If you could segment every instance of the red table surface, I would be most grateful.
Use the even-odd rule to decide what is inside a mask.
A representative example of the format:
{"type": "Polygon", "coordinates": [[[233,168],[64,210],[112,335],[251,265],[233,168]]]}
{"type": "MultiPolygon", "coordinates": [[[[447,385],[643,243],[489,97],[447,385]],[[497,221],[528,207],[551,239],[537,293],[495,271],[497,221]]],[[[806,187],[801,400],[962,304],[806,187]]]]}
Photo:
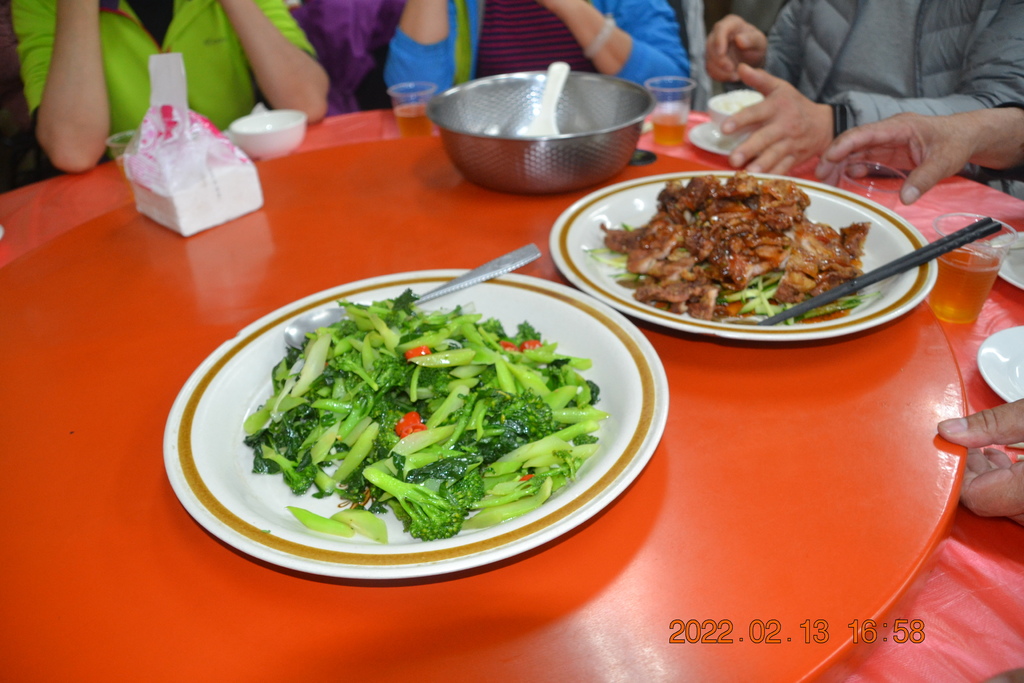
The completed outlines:
{"type": "MultiPolygon", "coordinates": [[[[0,196],[0,220],[16,245],[25,225],[81,215],[81,224],[37,240],[0,270],[0,432],[7,436],[6,458],[49,476],[5,487],[1,611],[10,627],[0,657],[11,680],[105,679],[229,679],[285,680],[330,672],[394,680],[411,673],[424,680],[562,680],[794,680],[817,676],[855,680],[977,680],[1024,663],[1024,529],[1005,520],[980,519],[955,505],[960,451],[933,439],[936,420],[965,411],[959,368],[973,409],[1000,402],[977,373],[972,353],[988,333],[1024,322],[1021,292],[1000,280],[979,323],[969,326],[940,325],[925,305],[890,325],[846,339],[774,346],[718,340],[641,325],[666,364],[673,406],[662,444],[635,484],[605,512],[568,536],[522,557],[438,580],[367,582],[330,580],[278,570],[232,550],[203,531],[178,504],[164,476],[161,443],[167,412],[182,383],[205,356],[250,321],[295,299],[345,281],[403,270],[468,267],[531,240],[543,247],[556,216],[583,193],[527,198],[490,192],[462,181],[434,138],[333,146],[313,128],[304,154],[260,163],[265,209],[187,240],[138,216],[112,168],[0,196]],[[851,620],[921,619],[921,643],[850,645],[851,620]],[[668,644],[674,619],[729,622],[745,641],[714,645],[668,644]],[[780,623],[781,644],[749,643],[756,620],[780,623]],[[813,620],[828,622],[828,642],[804,644],[813,620]],[[88,217],[103,191],[113,209],[88,217]]],[[[956,179],[947,193],[900,212],[918,227],[956,202],[985,198],[1010,222],[1024,219],[1023,203],[956,179]]],[[[610,181],[722,163],[719,158],[684,147],[610,181]]],[[[368,137],[389,137],[385,115],[341,117],[328,125],[363,128],[368,137]]],[[[564,282],[547,256],[522,272],[564,282]]]]}

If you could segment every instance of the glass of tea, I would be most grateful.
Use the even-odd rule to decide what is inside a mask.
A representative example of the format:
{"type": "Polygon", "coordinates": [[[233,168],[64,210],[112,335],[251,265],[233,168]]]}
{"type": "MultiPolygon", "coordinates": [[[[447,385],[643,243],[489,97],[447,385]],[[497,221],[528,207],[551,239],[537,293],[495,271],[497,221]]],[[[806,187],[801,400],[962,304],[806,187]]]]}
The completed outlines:
{"type": "MultiPolygon", "coordinates": [[[[971,323],[977,319],[1001,267],[1003,261],[1017,237],[1017,233],[1012,227],[1000,222],[1000,231],[938,257],[938,277],[929,297],[929,303],[936,316],[942,321],[956,323],[971,323]]],[[[987,217],[969,213],[951,213],[939,216],[932,223],[940,238],[987,217]]]]}
{"type": "Polygon", "coordinates": [[[409,137],[431,135],[433,128],[432,123],[429,119],[426,112],[427,104],[436,92],[436,84],[429,82],[406,82],[393,85],[387,91],[391,99],[393,111],[398,125],[399,132],[402,137],[409,137]]]}
{"type": "Polygon", "coordinates": [[[687,120],[690,112],[693,92],[697,84],[691,79],[678,76],[659,76],[645,80],[645,86],[654,98],[656,103],[651,119],[655,144],[667,146],[681,145],[684,141],[687,120]]]}

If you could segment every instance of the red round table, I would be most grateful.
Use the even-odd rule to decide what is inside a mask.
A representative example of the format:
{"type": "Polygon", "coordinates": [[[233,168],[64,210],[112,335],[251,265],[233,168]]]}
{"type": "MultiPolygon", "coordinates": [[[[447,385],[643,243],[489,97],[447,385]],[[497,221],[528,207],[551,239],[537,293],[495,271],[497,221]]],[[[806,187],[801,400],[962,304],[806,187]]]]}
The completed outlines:
{"type": "MultiPolygon", "coordinates": [[[[825,342],[770,345],[716,339],[640,324],[666,365],[672,409],[661,444],[643,473],[613,505],[580,528],[525,555],[462,573],[424,580],[350,581],[302,575],[261,563],[219,542],[191,519],[175,498],[163,472],[162,431],[172,400],[202,359],[252,320],[300,297],[352,280],[406,270],[470,267],[531,240],[543,248],[556,216],[585,192],[531,197],[494,193],[463,181],[434,138],[319,145],[313,130],[303,153],[258,164],[267,204],[257,212],[186,240],[136,214],[126,193],[114,206],[32,246],[0,268],[0,426],[7,460],[50,476],[9,485],[0,499],[6,555],[0,601],[11,628],[0,653],[12,680],[121,680],[236,679],[277,680],[337,674],[386,680],[753,680],[975,680],[1020,664],[1024,650],[1024,529],[1005,520],[979,519],[955,505],[963,451],[935,439],[936,421],[999,402],[978,375],[971,354],[986,331],[1024,323],[1020,290],[998,282],[982,321],[970,330],[939,324],[925,304],[883,328],[825,342]],[[877,643],[852,643],[866,620],[876,620],[877,643]]],[[[110,168],[0,200],[0,219],[9,229],[36,198],[87,197],[101,189],[126,192],[110,168]]],[[[660,150],[655,165],[629,168],[612,181],[714,165],[698,151],[660,150]]],[[[521,272],[564,283],[548,255],[521,272]]],[[[923,203],[907,218],[919,226],[937,208],[923,203]]]]}

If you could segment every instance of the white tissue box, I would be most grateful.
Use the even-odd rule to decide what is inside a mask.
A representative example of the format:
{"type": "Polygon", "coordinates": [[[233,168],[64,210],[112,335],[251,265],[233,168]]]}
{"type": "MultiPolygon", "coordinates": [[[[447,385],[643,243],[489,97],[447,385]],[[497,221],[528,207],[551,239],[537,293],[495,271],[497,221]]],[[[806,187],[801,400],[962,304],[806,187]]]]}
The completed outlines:
{"type": "Polygon", "coordinates": [[[188,109],[186,80],[182,56],[178,53],[163,53],[149,57],[151,89],[150,105],[138,129],[133,135],[122,157],[126,176],[131,184],[138,211],[186,237],[258,209],[263,205],[262,191],[257,171],[252,161],[206,118],[188,109]]]}
{"type": "Polygon", "coordinates": [[[243,165],[211,167],[191,185],[178,189],[168,196],[160,194],[132,181],[132,186],[138,210],[155,221],[187,237],[261,208],[264,202],[260,182],[255,166],[251,163],[243,165]]]}

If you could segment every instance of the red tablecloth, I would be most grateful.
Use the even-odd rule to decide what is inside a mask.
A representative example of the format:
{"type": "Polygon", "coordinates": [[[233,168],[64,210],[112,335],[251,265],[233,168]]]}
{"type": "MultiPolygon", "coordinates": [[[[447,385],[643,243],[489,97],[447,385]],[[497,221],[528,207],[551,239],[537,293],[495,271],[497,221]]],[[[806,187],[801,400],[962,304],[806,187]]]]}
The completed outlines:
{"type": "MultiPolygon", "coordinates": [[[[924,620],[927,637],[920,643],[878,643],[852,676],[849,681],[894,681],[979,680],[1024,664],[1024,528],[1003,519],[982,519],[961,508],[957,514],[948,540],[935,558],[934,569],[900,612],[908,618],[924,620]]],[[[0,267],[93,218],[132,204],[129,188],[112,164],[94,170],[86,192],[73,176],[65,176],[0,195],[0,222],[7,231],[0,243],[0,267]]],[[[1024,292],[999,279],[978,322],[970,325],[942,324],[962,376],[969,404],[976,411],[1002,402],[979,375],[975,359],[978,345],[993,332],[1024,323],[1024,292]]],[[[895,209],[931,239],[931,220],[937,214],[955,210],[981,211],[1024,230],[1024,203],[971,181],[957,178],[947,180],[914,205],[895,209]]],[[[368,112],[332,118],[311,127],[300,153],[343,144],[398,136],[390,112],[368,112]]],[[[725,159],[686,145],[675,148],[656,147],[646,134],[640,147],[721,168],[725,159]]],[[[809,165],[795,174],[812,179],[809,165]]]]}

